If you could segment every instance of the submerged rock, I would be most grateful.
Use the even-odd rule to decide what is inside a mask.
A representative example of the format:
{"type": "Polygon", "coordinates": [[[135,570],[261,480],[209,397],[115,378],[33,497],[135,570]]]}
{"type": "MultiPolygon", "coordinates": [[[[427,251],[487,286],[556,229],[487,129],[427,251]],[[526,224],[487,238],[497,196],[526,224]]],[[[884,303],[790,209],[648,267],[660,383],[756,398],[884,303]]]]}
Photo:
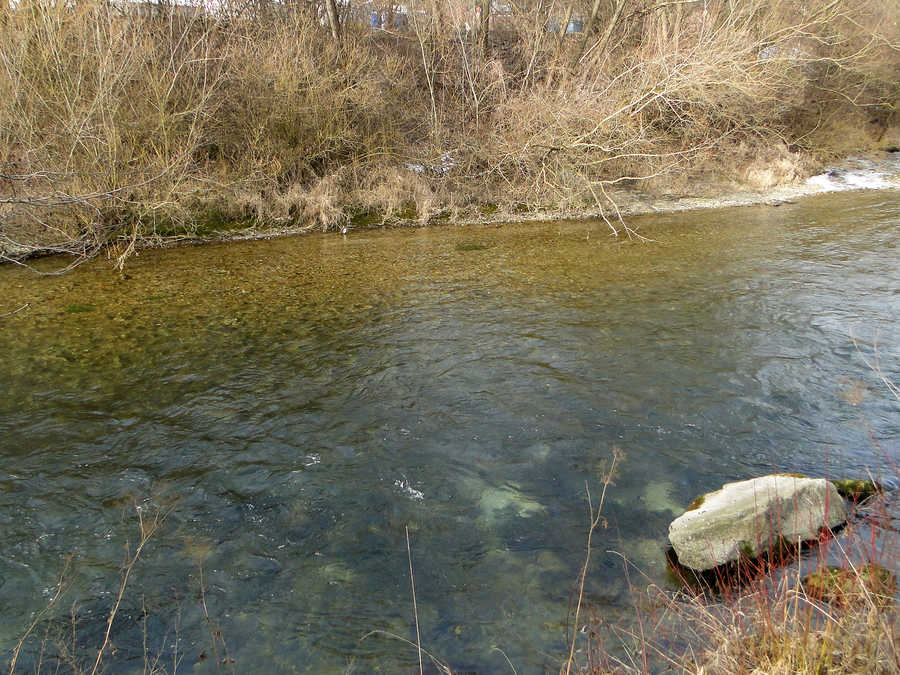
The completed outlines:
{"type": "Polygon", "coordinates": [[[479,506],[486,521],[492,523],[508,510],[520,518],[529,518],[535,515],[546,513],[545,507],[519,490],[515,484],[510,483],[501,487],[489,487],[484,490],[479,501],[479,506]]]}
{"type": "Polygon", "coordinates": [[[674,485],[668,481],[661,481],[648,483],[641,494],[642,498],[643,504],[648,511],[669,512],[673,514],[677,514],[682,510],[678,503],[671,496],[674,491],[674,485]]]}
{"type": "Polygon", "coordinates": [[[669,528],[669,539],[681,565],[700,571],[708,570],[743,558],[755,558],[781,546],[785,543],[794,544],[815,539],[824,527],[833,528],[843,523],[847,515],[846,505],[833,484],[823,479],[813,479],[787,475],[769,475],[749,480],[727,484],[717,491],[706,494],[694,501],[692,507],[672,522],[669,528]]]}

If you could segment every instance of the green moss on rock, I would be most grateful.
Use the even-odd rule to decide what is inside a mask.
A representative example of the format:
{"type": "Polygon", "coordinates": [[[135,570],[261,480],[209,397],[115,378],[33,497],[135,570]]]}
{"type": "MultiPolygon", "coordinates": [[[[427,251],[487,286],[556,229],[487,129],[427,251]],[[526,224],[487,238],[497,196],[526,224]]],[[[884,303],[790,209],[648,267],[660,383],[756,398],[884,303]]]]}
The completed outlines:
{"type": "Polygon", "coordinates": [[[349,223],[352,228],[357,229],[372,227],[376,227],[382,225],[384,220],[384,216],[382,212],[372,209],[360,210],[355,212],[350,215],[349,223]]]}
{"type": "Polygon", "coordinates": [[[841,480],[831,480],[837,489],[839,494],[845,498],[854,501],[863,501],[882,491],[881,485],[873,481],[864,479],[843,479],[841,480]]]}

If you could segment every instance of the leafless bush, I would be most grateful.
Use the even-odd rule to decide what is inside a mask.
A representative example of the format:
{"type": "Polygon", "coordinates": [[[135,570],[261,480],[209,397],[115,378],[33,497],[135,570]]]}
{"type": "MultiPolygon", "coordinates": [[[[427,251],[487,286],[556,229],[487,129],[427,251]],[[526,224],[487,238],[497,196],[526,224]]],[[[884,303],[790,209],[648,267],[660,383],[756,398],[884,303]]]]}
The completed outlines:
{"type": "Polygon", "coordinates": [[[106,249],[118,267],[147,238],[209,230],[230,222],[332,228],[357,211],[416,203],[419,219],[473,200],[567,210],[599,207],[615,233],[624,230],[614,191],[704,166],[726,172],[769,152],[834,154],[895,124],[900,91],[894,76],[900,64],[896,7],[874,1],[821,0],[797,6],[778,0],[679,0],[674,2],[529,0],[480,22],[469,4],[446,0],[417,0],[407,6],[406,22],[375,31],[361,22],[353,5],[343,5],[336,30],[328,16],[328,3],[228,3],[212,14],[160,3],[152,12],[94,0],[72,4],[25,0],[0,21],[0,257],[18,262],[38,252],[69,252],[84,260],[106,249]],[[570,17],[583,21],[583,34],[564,35],[570,17]]]}
{"type": "Polygon", "coordinates": [[[678,2],[651,6],[616,1],[607,27],[574,47],[574,67],[545,73],[543,80],[499,105],[490,142],[496,159],[490,170],[504,181],[520,187],[525,201],[550,194],[558,201],[580,207],[589,202],[616,215],[615,201],[608,192],[613,186],[651,179],[722,154],[722,148],[747,143],[764,146],[779,143],[798,149],[809,146],[808,137],[837,106],[837,99],[883,108],[895,101],[898,89],[873,75],[889,61],[897,65],[896,52],[873,29],[862,24],[866,9],[838,1],[807,3],[801,8],[763,0],[745,3],[678,2]],[[827,104],[810,93],[828,91],[834,100],[827,104]]]}

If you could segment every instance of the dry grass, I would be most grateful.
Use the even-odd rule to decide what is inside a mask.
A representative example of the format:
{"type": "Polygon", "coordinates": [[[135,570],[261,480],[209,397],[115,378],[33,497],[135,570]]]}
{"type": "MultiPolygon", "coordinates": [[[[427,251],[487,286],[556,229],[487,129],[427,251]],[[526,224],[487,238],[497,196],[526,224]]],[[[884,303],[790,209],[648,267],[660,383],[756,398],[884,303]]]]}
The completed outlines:
{"type": "Polygon", "coordinates": [[[0,236],[19,259],[36,250],[65,250],[88,256],[115,240],[126,257],[138,237],[208,229],[236,223],[291,222],[326,227],[341,223],[375,169],[398,164],[397,150],[415,139],[419,116],[415,101],[416,76],[402,48],[386,49],[353,34],[337,45],[306,13],[296,12],[277,17],[241,16],[224,19],[170,12],[150,17],[117,11],[101,1],[75,5],[24,2],[0,24],[0,236]]]}
{"type": "Polygon", "coordinates": [[[840,601],[822,602],[817,593],[810,594],[809,579],[787,578],[771,597],[744,596],[730,606],[725,617],[702,613],[696,618],[716,643],[688,666],[692,671],[706,673],[893,673],[900,669],[900,646],[893,588],[888,596],[883,594],[887,589],[880,584],[873,588],[872,578],[882,579],[882,573],[872,575],[873,566],[857,569],[845,568],[840,571],[841,582],[840,601]]]}
{"type": "Polygon", "coordinates": [[[493,17],[488,47],[458,28],[469,18],[457,5],[434,0],[418,3],[407,29],[374,33],[359,23],[345,23],[336,41],[313,5],[293,7],[236,6],[214,15],[159,8],[151,14],[125,10],[98,0],[68,4],[24,0],[0,20],[0,250],[7,259],[22,260],[32,253],[62,251],[88,257],[113,244],[118,266],[148,237],[272,224],[333,229],[356,213],[376,211],[387,217],[412,209],[422,222],[443,211],[471,210],[480,202],[562,210],[601,207],[613,231],[623,230],[613,191],[703,169],[738,178],[745,167],[775,152],[780,168],[771,176],[754,173],[756,181],[791,180],[810,166],[807,156],[839,154],[850,138],[857,148],[873,142],[895,121],[900,90],[893,75],[900,64],[896,9],[878,1],[818,0],[798,8],[782,1],[643,3],[627,0],[597,5],[596,32],[566,39],[545,30],[548,21],[559,20],[557,4],[540,1],[517,6],[511,15],[493,17]]]}
{"type": "MultiPolygon", "coordinates": [[[[133,548],[126,540],[120,581],[106,619],[103,638],[95,653],[79,646],[78,635],[77,605],[73,604],[70,617],[65,621],[63,615],[55,616],[62,599],[68,594],[70,581],[67,576],[72,558],[66,558],[53,596],[46,606],[38,612],[11,652],[8,675],[16,673],[20,657],[27,652],[31,662],[28,666],[38,673],[51,669],[55,672],[70,672],[80,675],[94,675],[105,671],[104,659],[115,654],[116,650],[111,641],[117,618],[134,571],[144,551],[171,511],[154,506],[145,514],[146,507],[135,504],[138,535],[137,542],[133,548]],[[41,636],[34,635],[40,627],[41,636]]],[[[148,647],[146,619],[143,628],[144,673],[162,673],[168,671],[158,667],[163,650],[153,654],[148,647]]],[[[177,636],[174,643],[173,673],[177,671],[181,658],[178,654],[178,641],[177,636]]]]}

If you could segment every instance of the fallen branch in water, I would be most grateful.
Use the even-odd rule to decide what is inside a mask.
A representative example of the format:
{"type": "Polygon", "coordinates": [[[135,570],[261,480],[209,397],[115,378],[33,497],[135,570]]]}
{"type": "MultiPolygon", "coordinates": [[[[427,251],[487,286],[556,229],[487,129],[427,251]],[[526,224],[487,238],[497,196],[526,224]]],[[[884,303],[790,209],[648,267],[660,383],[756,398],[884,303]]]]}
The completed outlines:
{"type": "Polygon", "coordinates": [[[11,316],[26,309],[30,306],[30,303],[27,303],[15,310],[4,314],[0,314],[0,318],[3,318],[11,316]]]}

